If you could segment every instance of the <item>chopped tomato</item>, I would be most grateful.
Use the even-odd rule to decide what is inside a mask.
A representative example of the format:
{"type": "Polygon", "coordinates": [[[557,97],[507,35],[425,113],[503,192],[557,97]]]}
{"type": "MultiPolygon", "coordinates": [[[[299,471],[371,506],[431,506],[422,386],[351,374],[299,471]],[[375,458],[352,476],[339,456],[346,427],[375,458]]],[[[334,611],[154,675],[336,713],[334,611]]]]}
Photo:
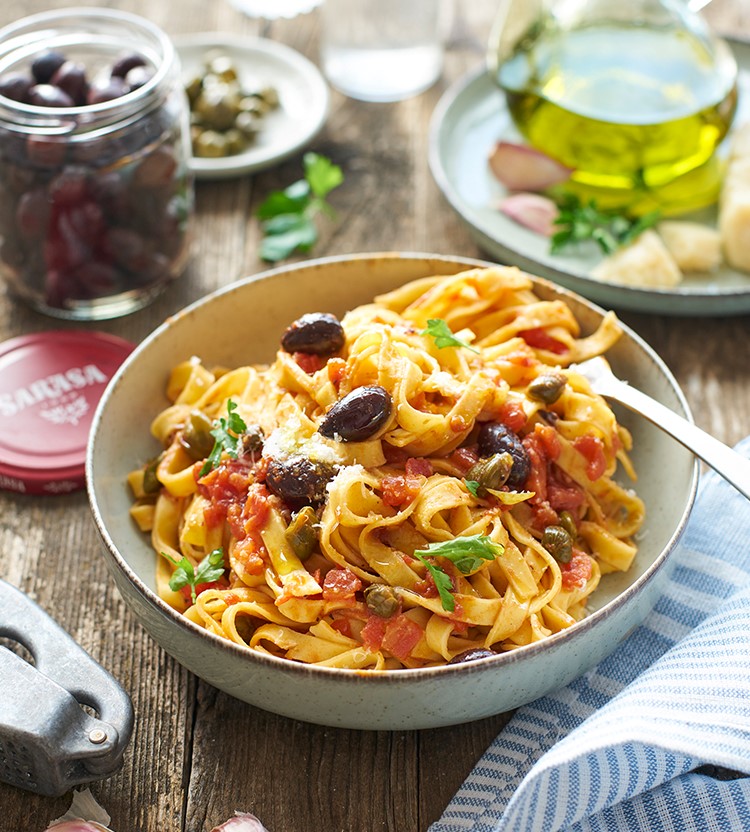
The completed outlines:
{"type": "Polygon", "coordinates": [[[382,642],[382,649],[390,653],[397,658],[403,661],[409,658],[412,651],[422,637],[422,629],[410,618],[402,613],[387,621],[382,642]]]}
{"type": "Polygon", "coordinates": [[[550,525],[557,525],[560,521],[558,514],[551,506],[547,500],[543,500],[535,503],[531,506],[533,517],[533,524],[535,528],[541,531],[550,525]]]}
{"type": "Polygon", "coordinates": [[[449,461],[459,469],[460,473],[467,474],[470,469],[479,459],[478,455],[476,451],[476,446],[470,447],[460,447],[453,451],[449,457],[449,461]]]}
{"type": "Polygon", "coordinates": [[[462,433],[466,431],[469,426],[463,416],[456,416],[451,417],[450,422],[450,428],[453,433],[462,433]]]}
{"type": "MultiPolygon", "coordinates": [[[[221,578],[215,581],[205,583],[197,584],[195,588],[196,597],[204,591],[208,589],[226,589],[229,585],[226,578],[221,578]]],[[[191,586],[185,585],[179,590],[187,602],[192,602],[191,586]]]]}
{"type": "Polygon", "coordinates": [[[304,372],[311,374],[321,369],[326,363],[326,358],[312,353],[300,352],[295,352],[292,357],[304,372]]]}
{"type": "Polygon", "coordinates": [[[350,638],[352,637],[351,622],[345,618],[336,618],[331,621],[331,627],[335,630],[350,638]]]}
{"type": "Polygon", "coordinates": [[[362,585],[361,581],[354,573],[347,569],[331,569],[326,575],[323,584],[323,599],[327,601],[332,601],[353,600],[356,592],[361,589],[362,585]]]}
{"type": "Polygon", "coordinates": [[[387,462],[396,465],[404,464],[409,457],[408,451],[392,445],[386,442],[382,442],[382,449],[387,462]]]}
{"type": "Polygon", "coordinates": [[[573,484],[569,485],[565,485],[552,478],[548,478],[547,485],[547,493],[550,506],[559,512],[564,510],[571,511],[580,507],[583,503],[585,499],[585,495],[582,489],[578,486],[573,484]]]}
{"type": "Polygon", "coordinates": [[[259,531],[264,527],[267,520],[270,507],[269,503],[270,493],[264,484],[254,483],[249,487],[247,498],[243,507],[242,513],[244,524],[244,531],[248,534],[259,531]]]}
{"type": "Polygon", "coordinates": [[[237,542],[233,552],[233,556],[236,563],[240,565],[244,571],[251,575],[261,575],[266,566],[265,558],[267,554],[264,546],[255,539],[255,536],[249,536],[237,542]]]}
{"type": "Polygon", "coordinates": [[[586,471],[587,477],[592,481],[594,481],[603,475],[607,467],[607,463],[604,451],[604,446],[602,440],[595,436],[591,435],[585,435],[575,440],[573,444],[576,450],[584,456],[587,462],[586,471]]]}
{"type": "Polygon", "coordinates": [[[406,462],[405,466],[406,476],[422,476],[427,477],[431,476],[434,472],[433,466],[429,460],[424,458],[418,458],[410,457],[406,462]]]}
{"type": "Polygon", "coordinates": [[[362,643],[366,648],[372,652],[378,651],[381,647],[386,627],[386,620],[374,614],[370,614],[364,627],[361,632],[362,643]]]}
{"type": "Polygon", "coordinates": [[[559,435],[553,426],[537,423],[534,427],[534,436],[539,441],[545,457],[549,460],[554,461],[559,457],[560,451],[559,435]]]}
{"type": "Polygon", "coordinates": [[[227,514],[230,505],[243,505],[245,501],[250,485],[254,480],[252,464],[242,459],[225,459],[215,468],[198,481],[198,492],[207,499],[211,505],[211,510],[205,517],[207,525],[215,525],[223,520],[227,514]]]}
{"type": "Polygon", "coordinates": [[[520,402],[514,400],[510,400],[505,402],[499,413],[498,420],[515,432],[520,431],[526,423],[526,415],[523,407],[520,402]]]}
{"type": "Polygon", "coordinates": [[[569,590],[578,587],[582,587],[590,579],[592,572],[592,561],[589,555],[581,550],[574,547],[571,559],[567,564],[560,564],[562,575],[562,585],[564,589],[569,590]]]}
{"type": "Polygon", "coordinates": [[[380,484],[381,488],[383,502],[390,506],[397,507],[410,503],[415,499],[421,488],[424,478],[422,475],[410,476],[405,474],[403,475],[387,476],[382,479],[380,484]]]}
{"type": "Polygon", "coordinates": [[[539,327],[526,330],[519,331],[518,334],[529,346],[551,352],[558,355],[568,352],[568,347],[562,342],[554,338],[547,333],[545,329],[539,327]]]}
{"type": "Polygon", "coordinates": [[[522,442],[530,461],[530,472],[525,485],[526,490],[536,492],[532,500],[535,504],[547,500],[547,460],[544,451],[544,447],[536,434],[530,434],[523,438],[522,442]]]}

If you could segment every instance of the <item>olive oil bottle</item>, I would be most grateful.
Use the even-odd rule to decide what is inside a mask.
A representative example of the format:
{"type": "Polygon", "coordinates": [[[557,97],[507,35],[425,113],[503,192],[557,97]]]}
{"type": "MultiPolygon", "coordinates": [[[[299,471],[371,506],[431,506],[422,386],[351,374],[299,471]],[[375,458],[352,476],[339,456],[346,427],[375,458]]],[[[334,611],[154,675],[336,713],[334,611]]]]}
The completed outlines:
{"type": "MultiPolygon", "coordinates": [[[[522,135],[533,146],[573,169],[571,180],[564,189],[595,198],[602,207],[619,208],[637,215],[657,208],[664,213],[678,213],[711,204],[718,197],[722,166],[714,153],[731,125],[737,102],[737,65],[727,45],[680,16],[666,17],[662,3],[652,24],[643,13],[644,2],[632,4],[633,18],[622,17],[629,0],[619,2],[620,12],[608,19],[601,11],[609,4],[600,1],[587,4],[600,12],[592,19],[582,14],[568,22],[554,16],[536,20],[503,55],[501,46],[490,61],[493,72],[505,95],[511,116],[522,135]]],[[[575,2],[557,5],[585,7],[575,2]]]]}

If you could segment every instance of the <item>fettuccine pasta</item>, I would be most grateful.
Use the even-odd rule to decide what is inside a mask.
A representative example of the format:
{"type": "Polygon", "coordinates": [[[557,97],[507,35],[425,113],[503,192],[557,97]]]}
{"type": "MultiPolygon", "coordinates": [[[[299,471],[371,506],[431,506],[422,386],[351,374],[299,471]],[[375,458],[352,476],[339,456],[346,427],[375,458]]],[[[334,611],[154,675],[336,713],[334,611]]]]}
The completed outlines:
{"type": "Polygon", "coordinates": [[[585,616],[587,600],[606,572],[628,570],[636,553],[634,538],[645,516],[641,499],[613,478],[618,465],[633,479],[630,435],[572,365],[606,351],[621,334],[613,313],[606,314],[595,332],[584,338],[570,308],[561,300],[543,300],[534,293],[531,278],[515,268],[494,267],[414,281],[347,313],[341,321],[326,313],[303,316],[285,334],[271,366],[207,367],[195,356],[176,366],[165,386],[171,405],[157,415],[150,428],[164,450],[128,478],[135,497],[131,514],[157,551],[157,589],[162,598],[200,627],[249,649],[314,665],[372,671],[433,666],[514,650],[566,629],[585,616]]]}

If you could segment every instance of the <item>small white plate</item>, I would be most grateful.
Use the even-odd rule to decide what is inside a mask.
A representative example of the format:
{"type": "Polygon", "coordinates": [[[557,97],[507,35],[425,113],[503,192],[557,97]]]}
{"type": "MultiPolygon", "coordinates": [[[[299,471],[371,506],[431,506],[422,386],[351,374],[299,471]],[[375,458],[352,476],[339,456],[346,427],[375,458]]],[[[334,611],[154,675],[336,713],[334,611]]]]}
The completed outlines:
{"type": "MultiPolygon", "coordinates": [[[[716,273],[687,275],[681,284],[673,289],[649,289],[605,283],[590,277],[591,270],[603,256],[594,244],[581,246],[563,255],[551,255],[547,238],[523,227],[501,213],[496,206],[506,191],[489,171],[487,160],[490,150],[500,138],[522,142],[512,122],[502,93],[483,68],[462,78],[444,93],[434,112],[430,128],[429,161],[434,178],[448,201],[463,220],[479,245],[500,262],[517,265],[530,273],[545,277],[604,306],[669,315],[731,315],[750,312],[750,276],[723,265],[716,273]]],[[[730,39],[739,67],[739,106],[735,121],[737,125],[750,120],[750,43],[730,39]]],[[[716,222],[716,208],[709,208],[683,218],[711,224],[716,222]]]]}
{"type": "Polygon", "coordinates": [[[182,65],[182,76],[185,82],[200,72],[206,53],[216,48],[234,61],[243,83],[250,88],[260,85],[274,87],[279,94],[280,106],[263,118],[254,144],[242,153],[220,158],[192,157],[191,168],[198,179],[219,179],[255,172],[271,166],[301,150],[320,132],[327,118],[330,96],[328,86],[316,66],[294,49],[266,38],[257,38],[216,33],[204,33],[175,37],[174,43],[182,65]]]}

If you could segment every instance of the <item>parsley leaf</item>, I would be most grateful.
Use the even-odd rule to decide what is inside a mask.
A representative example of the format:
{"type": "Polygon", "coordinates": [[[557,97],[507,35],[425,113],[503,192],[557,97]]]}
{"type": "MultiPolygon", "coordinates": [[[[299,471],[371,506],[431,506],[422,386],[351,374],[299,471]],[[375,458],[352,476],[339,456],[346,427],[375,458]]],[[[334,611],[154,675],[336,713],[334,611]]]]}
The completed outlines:
{"type": "Polygon", "coordinates": [[[552,235],[550,252],[554,254],[558,253],[567,246],[590,239],[597,243],[604,254],[608,255],[635,240],[642,232],[651,227],[660,219],[660,213],[656,211],[634,219],[612,212],[599,210],[594,199],[584,204],[576,195],[567,195],[561,203],[558,215],[554,221],[559,230],[552,235]]]}
{"type": "Polygon", "coordinates": [[[320,212],[332,218],[336,214],[325,199],[329,192],[340,185],[344,178],[341,168],[322,155],[307,152],[303,157],[304,178],[295,182],[282,191],[273,191],[259,207],[257,212],[264,235],[259,254],[263,260],[274,262],[284,259],[295,251],[308,252],[319,238],[315,218],[320,212]]]}
{"type": "Polygon", "coordinates": [[[464,347],[476,353],[480,353],[478,349],[456,337],[452,332],[444,319],[439,318],[427,320],[427,328],[420,333],[422,335],[427,335],[433,338],[437,348],[442,349],[446,347],[464,347]]]}
{"type": "MultiPolygon", "coordinates": [[[[426,555],[444,557],[451,561],[462,574],[468,575],[480,568],[483,561],[491,561],[503,553],[504,547],[487,536],[473,535],[428,544],[426,555]]],[[[426,566],[435,583],[443,608],[450,613],[455,610],[455,600],[452,593],[452,582],[446,572],[439,566],[430,562],[418,551],[414,551],[414,555],[426,566]]]]}
{"type": "Polygon", "coordinates": [[[214,421],[215,428],[210,431],[215,440],[214,446],[201,469],[199,476],[203,476],[215,468],[218,464],[224,450],[233,458],[238,458],[239,435],[248,429],[243,419],[236,412],[237,406],[235,402],[230,399],[227,404],[228,419],[220,418],[214,421]]]}
{"type": "Polygon", "coordinates": [[[464,483],[468,491],[475,497],[479,497],[479,491],[482,486],[478,481],[472,480],[468,480],[464,479],[464,483]]]}
{"type": "Polygon", "coordinates": [[[196,592],[196,587],[201,584],[209,583],[222,577],[225,570],[223,548],[217,548],[204,557],[195,568],[191,562],[185,557],[178,561],[164,552],[160,553],[177,567],[170,578],[169,587],[174,591],[178,591],[185,586],[190,586],[192,602],[195,603],[197,599],[196,592]]]}

